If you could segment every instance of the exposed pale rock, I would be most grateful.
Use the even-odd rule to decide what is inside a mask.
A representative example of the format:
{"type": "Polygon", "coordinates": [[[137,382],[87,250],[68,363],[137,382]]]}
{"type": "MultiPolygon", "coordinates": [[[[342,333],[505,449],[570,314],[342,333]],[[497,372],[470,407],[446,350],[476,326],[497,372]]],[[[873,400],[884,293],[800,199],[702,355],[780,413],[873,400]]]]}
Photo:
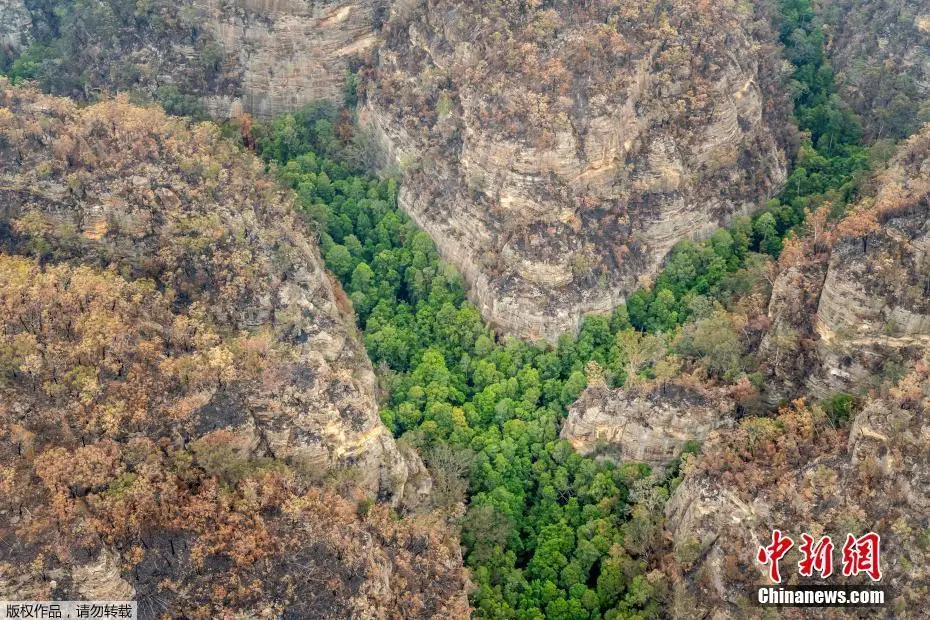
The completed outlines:
{"type": "Polygon", "coordinates": [[[822,331],[831,334],[848,330],[854,339],[884,334],[890,337],[917,336],[930,333],[930,307],[928,303],[930,243],[929,209],[922,209],[912,216],[896,218],[884,223],[881,230],[862,238],[842,242],[833,252],[825,281],[818,314],[822,331]]]}
{"type": "Polygon", "coordinates": [[[904,144],[878,180],[877,195],[863,199],[838,226],[832,247],[815,250],[809,239],[793,264],[784,266],[775,281],[768,314],[772,325],[759,350],[768,372],[766,395],[771,404],[808,394],[822,398],[841,392],[859,393],[873,377],[883,377],[887,362],[899,365],[920,357],[930,342],[930,156],[930,128],[926,128],[904,144]]]}
{"type": "Polygon", "coordinates": [[[30,30],[31,18],[23,0],[0,0],[0,59],[4,58],[4,54],[12,55],[24,50],[31,40],[30,30]]]}
{"type": "MultiPolygon", "coordinates": [[[[812,242],[776,279],[769,314],[773,325],[759,353],[770,372],[774,400],[807,396],[816,399],[847,391],[866,399],[848,430],[836,430],[822,415],[770,425],[766,420],[732,438],[729,451],[714,452],[712,439],[667,505],[668,527],[678,562],[673,577],[684,584],[676,598],[680,617],[744,616],[751,610],[757,585],[767,580],[752,556],[752,550],[770,541],[771,529],[782,529],[798,543],[801,532],[831,535],[838,546],[848,533],[875,531],[882,535],[882,558],[887,582],[896,584],[896,599],[876,617],[901,617],[901,611],[927,608],[928,556],[926,544],[917,541],[914,532],[925,532],[930,513],[928,466],[930,439],[927,396],[930,392],[926,354],[930,338],[930,128],[926,128],[903,145],[880,179],[877,196],[866,198],[838,225],[830,251],[814,252],[812,242]],[[765,450],[753,446],[753,436],[771,435],[765,450]]],[[[789,554],[787,567],[800,556],[789,554]]]]}
{"type": "Polygon", "coordinates": [[[74,591],[84,600],[97,600],[110,601],[133,600],[135,596],[135,589],[126,581],[122,578],[119,555],[111,550],[102,549],[96,562],[84,565],[75,566],[71,573],[74,591]]]}
{"type": "MultiPolygon", "coordinates": [[[[127,18],[116,36],[100,23],[88,21],[78,51],[84,64],[68,69],[75,81],[84,84],[83,92],[62,90],[59,94],[86,96],[134,90],[161,101],[165,87],[203,103],[208,113],[220,120],[246,113],[265,118],[293,111],[315,101],[327,100],[340,105],[344,100],[347,71],[367,60],[378,41],[378,29],[388,0],[152,0],[139,9],[140,19],[134,23],[127,18]]],[[[53,23],[43,23],[41,10],[31,17],[21,0],[0,0],[0,54],[21,52],[33,35],[43,42],[56,27],[53,23]]],[[[70,88],[65,80],[46,85],[55,90],[70,88]]],[[[191,103],[184,103],[184,111],[189,112],[191,103]]]]}
{"type": "Polygon", "coordinates": [[[433,480],[427,467],[418,453],[404,442],[399,442],[397,446],[402,457],[405,474],[402,489],[396,492],[403,507],[409,510],[415,510],[427,507],[433,487],[433,480]]]}
{"type": "Polygon", "coordinates": [[[78,562],[68,565],[62,565],[52,568],[37,565],[34,570],[28,571],[22,566],[0,563],[0,600],[54,600],[57,595],[56,588],[66,586],[77,600],[93,600],[126,601],[135,599],[136,592],[132,585],[123,578],[119,554],[112,549],[103,547],[97,556],[84,563],[78,562]]]}
{"type": "Polygon", "coordinates": [[[817,311],[818,348],[822,371],[811,376],[808,384],[813,393],[821,397],[837,391],[853,391],[872,375],[881,375],[883,365],[889,361],[898,363],[921,356],[930,342],[930,186],[930,128],[926,128],[902,147],[881,180],[881,188],[874,200],[863,202],[840,228],[840,239],[833,248],[817,311]],[[860,231],[856,222],[874,220],[867,232],[860,231]]]}
{"type": "Polygon", "coordinates": [[[819,365],[817,346],[816,314],[829,261],[829,254],[814,252],[811,247],[805,247],[804,255],[798,263],[783,268],[774,282],[768,310],[769,328],[760,345],[759,354],[768,375],[764,388],[764,399],[771,405],[789,401],[803,391],[811,369],[819,365]]]}
{"type": "Polygon", "coordinates": [[[655,272],[671,247],[681,239],[702,237],[735,215],[751,212],[782,185],[787,171],[782,141],[788,125],[779,89],[780,67],[769,29],[735,3],[714,3],[699,19],[690,3],[679,3],[664,16],[626,1],[592,8],[593,16],[579,21],[569,5],[516,18],[510,11],[482,17],[459,0],[444,0],[411,12],[397,9],[388,24],[363,118],[391,158],[406,174],[400,205],[434,238],[444,258],[463,271],[473,299],[487,319],[507,333],[551,340],[578,327],[584,314],[609,312],[639,285],[640,277],[655,272]],[[555,33],[534,37],[530,32],[541,23],[555,23],[555,33]],[[535,60],[520,64],[524,54],[534,54],[535,60]],[[684,62],[698,56],[707,62],[684,62]]]}
{"type": "Polygon", "coordinates": [[[688,440],[702,441],[715,429],[732,425],[737,405],[724,391],[675,383],[658,385],[611,390],[602,386],[588,387],[572,407],[562,428],[561,437],[569,441],[576,450],[585,455],[607,456],[620,462],[637,461],[664,467],[677,457],[688,440]]]}
{"type": "Polygon", "coordinates": [[[206,97],[207,106],[215,117],[224,118],[245,112],[262,117],[273,117],[319,100],[342,101],[347,72],[351,58],[366,56],[377,43],[376,23],[382,2],[375,0],[320,2],[313,0],[193,0],[193,5],[205,11],[205,25],[222,45],[235,67],[239,92],[234,95],[218,93],[206,97]]]}
{"type": "MultiPolygon", "coordinates": [[[[760,524],[764,524],[770,510],[763,502],[747,503],[731,490],[698,476],[689,476],[676,490],[666,505],[666,529],[670,534],[681,563],[689,568],[700,559],[700,565],[705,571],[704,582],[709,585],[712,598],[726,600],[728,596],[728,580],[725,574],[725,565],[733,540],[726,538],[736,536],[749,555],[759,546],[766,544],[759,534],[760,524]],[[688,553],[682,551],[690,546],[688,553]]],[[[704,610],[692,609],[688,613],[700,614],[704,610]]],[[[759,565],[760,582],[763,568],[759,565]]]]}

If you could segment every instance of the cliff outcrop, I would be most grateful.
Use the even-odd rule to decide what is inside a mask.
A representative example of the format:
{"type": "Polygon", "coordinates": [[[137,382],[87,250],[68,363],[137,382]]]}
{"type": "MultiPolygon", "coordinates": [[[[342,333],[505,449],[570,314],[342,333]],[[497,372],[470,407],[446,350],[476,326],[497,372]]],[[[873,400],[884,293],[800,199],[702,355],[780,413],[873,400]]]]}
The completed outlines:
{"type": "Polygon", "coordinates": [[[13,59],[28,45],[30,38],[31,23],[30,14],[21,0],[0,0],[0,70],[6,70],[13,59]]]}
{"type": "Polygon", "coordinates": [[[131,591],[146,619],[165,613],[206,616],[295,614],[302,617],[443,616],[468,610],[458,542],[442,522],[428,515],[396,522],[387,503],[420,502],[430,486],[417,455],[403,455],[377,415],[374,375],[357,333],[348,301],[326,273],[317,249],[292,211],[294,197],[265,175],[263,165],[222,138],[213,124],[193,124],[118,100],[81,108],[69,101],[15,88],[0,81],[0,458],[0,537],[11,542],[0,553],[0,598],[78,599],[131,591]]]}
{"type": "Polygon", "coordinates": [[[193,6],[204,12],[206,27],[225,52],[238,86],[236,94],[216,93],[207,97],[206,104],[214,118],[226,118],[236,116],[243,111],[259,117],[269,118],[298,109],[312,102],[326,99],[341,104],[344,98],[348,71],[352,63],[367,57],[377,43],[377,29],[388,0],[365,0],[320,2],[312,0],[193,0],[193,6]]]}
{"type": "Polygon", "coordinates": [[[773,379],[771,396],[774,401],[808,393],[819,398],[842,392],[858,393],[880,378],[894,375],[906,362],[919,358],[930,340],[930,229],[927,224],[930,213],[930,128],[925,128],[902,145],[886,170],[878,176],[875,195],[866,197],[831,231],[826,231],[816,245],[810,240],[798,245],[780,259],[781,272],[775,282],[769,313],[772,326],[760,350],[773,379]]]}
{"type": "Polygon", "coordinates": [[[262,164],[225,143],[209,123],[188,128],[153,109],[136,108],[123,103],[107,103],[80,111],[71,103],[3,87],[3,201],[0,216],[7,232],[4,240],[10,252],[37,255],[40,259],[108,267],[133,280],[150,279],[178,311],[196,313],[221,333],[266,333],[270,346],[286,349],[274,370],[277,379],[240,389],[225,382],[200,396],[199,427],[223,426],[233,417],[253,429],[275,456],[298,458],[321,469],[352,461],[361,471],[365,488],[392,494],[390,479],[402,477],[403,461],[377,415],[374,374],[356,330],[348,303],[341,303],[316,248],[303,236],[292,210],[293,198],[264,176],[262,164]]]}
{"type": "Polygon", "coordinates": [[[548,6],[500,4],[475,13],[466,2],[445,1],[394,6],[367,90],[367,106],[362,115],[405,176],[402,207],[433,237],[445,258],[461,269],[483,314],[504,331],[526,337],[551,339],[578,326],[583,314],[610,311],[655,270],[676,241],[706,234],[735,214],[749,213],[779,189],[786,176],[787,104],[782,93],[782,64],[765,16],[730,1],[699,6],[678,1],[660,10],[636,2],[584,5],[563,2],[548,6]]]}
{"type": "Polygon", "coordinates": [[[930,210],[925,197],[910,205],[911,213],[888,217],[877,231],[839,241],[833,250],[823,287],[817,315],[818,349],[821,371],[808,379],[808,387],[812,394],[822,397],[839,391],[855,392],[873,378],[895,373],[902,364],[921,355],[930,342],[930,232],[928,221],[930,210]]]}
{"type": "MultiPolygon", "coordinates": [[[[678,487],[665,509],[675,563],[670,575],[677,584],[673,609],[677,618],[753,617],[756,612],[757,586],[770,584],[768,569],[756,560],[756,550],[771,543],[772,531],[777,528],[797,542],[780,564],[785,585],[823,582],[798,575],[800,534],[830,535],[836,547],[833,567],[840,567],[840,550],[849,532],[859,536],[871,531],[881,533],[882,584],[893,590],[888,606],[870,611],[870,617],[916,618],[928,602],[926,524],[930,518],[930,505],[927,501],[927,404],[928,384],[925,364],[921,363],[880,397],[871,400],[847,430],[836,430],[822,410],[796,402],[775,419],[746,419],[737,430],[722,433],[709,441],[702,455],[687,465],[685,481],[678,487]]],[[[870,584],[868,576],[844,577],[838,572],[827,580],[832,584],[870,584]]],[[[817,610],[799,610],[799,617],[819,617],[817,610]]],[[[839,617],[860,617],[853,612],[846,616],[838,609],[839,617]]]]}
{"type": "Polygon", "coordinates": [[[769,327],[759,346],[759,355],[767,379],[764,386],[764,400],[775,407],[781,402],[787,402],[805,392],[809,373],[820,366],[818,347],[817,312],[830,257],[829,248],[815,248],[810,239],[804,239],[791,251],[784,252],[777,263],[778,274],[773,283],[768,309],[769,327]]]}
{"type": "Polygon", "coordinates": [[[796,572],[800,534],[831,535],[838,551],[848,533],[880,532],[884,585],[895,591],[889,606],[875,612],[878,617],[917,617],[930,599],[925,568],[930,547],[925,539],[930,513],[927,475],[930,380],[927,356],[930,278],[928,223],[930,212],[930,127],[905,142],[877,181],[875,195],[867,196],[837,225],[788,243],[781,257],[769,311],[771,326],[759,353],[769,374],[766,383],[771,403],[806,396],[810,402],[843,393],[854,395],[858,404],[844,413],[807,404],[801,398],[784,407],[777,418],[745,418],[737,428],[710,434],[702,454],[684,466],[685,476],[666,508],[675,566],[670,575],[678,583],[675,605],[679,617],[751,617],[757,586],[768,582],[766,569],[755,560],[754,550],[770,543],[772,530],[779,528],[799,542],[782,562],[789,584],[806,582],[796,572]]]}
{"type": "MultiPolygon", "coordinates": [[[[104,94],[132,91],[162,104],[171,112],[187,115],[207,113],[220,120],[245,112],[260,117],[272,117],[319,100],[343,102],[349,66],[367,58],[377,41],[376,34],[385,4],[382,0],[331,1],[295,0],[185,0],[178,2],[155,0],[141,5],[123,0],[35,3],[31,12],[24,12],[23,3],[10,0],[12,13],[22,17],[15,23],[37,41],[37,60],[24,69],[24,77],[36,77],[47,91],[93,100],[104,94]],[[73,25],[82,24],[79,33],[73,25]]],[[[5,23],[0,31],[0,42],[7,40],[5,23]]]]}
{"type": "Polygon", "coordinates": [[[823,0],[814,5],[826,27],[827,50],[835,70],[840,94],[862,115],[868,133],[874,137],[905,138],[919,128],[920,123],[930,119],[925,103],[930,92],[930,4],[924,1],[914,2],[903,0],[823,0]]]}
{"type": "Polygon", "coordinates": [[[570,409],[568,416],[562,427],[561,437],[569,441],[578,452],[587,455],[604,456],[622,462],[635,461],[648,463],[653,466],[664,467],[679,456],[688,441],[702,442],[714,429],[733,425],[737,404],[724,392],[695,385],[674,383],[609,390],[602,386],[589,386],[570,409]]]}

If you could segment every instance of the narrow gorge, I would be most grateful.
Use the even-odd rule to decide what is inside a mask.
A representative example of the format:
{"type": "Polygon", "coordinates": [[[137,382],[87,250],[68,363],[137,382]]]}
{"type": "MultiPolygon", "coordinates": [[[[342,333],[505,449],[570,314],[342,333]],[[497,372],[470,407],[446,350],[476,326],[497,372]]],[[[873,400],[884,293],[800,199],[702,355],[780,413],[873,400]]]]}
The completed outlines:
{"type": "Polygon", "coordinates": [[[0,520],[0,600],[135,600],[139,618],[540,618],[600,620],[686,618],[920,618],[928,605],[930,406],[930,90],[930,7],[925,0],[586,1],[538,0],[0,0],[0,520]],[[866,608],[759,607],[757,593],[773,582],[762,554],[776,529],[798,542],[781,560],[785,588],[823,586],[884,593],[884,605],[866,608]],[[868,532],[880,533],[882,578],[842,574],[840,540],[868,532]],[[799,573],[801,533],[837,541],[835,574],[824,579],[799,573]]]}

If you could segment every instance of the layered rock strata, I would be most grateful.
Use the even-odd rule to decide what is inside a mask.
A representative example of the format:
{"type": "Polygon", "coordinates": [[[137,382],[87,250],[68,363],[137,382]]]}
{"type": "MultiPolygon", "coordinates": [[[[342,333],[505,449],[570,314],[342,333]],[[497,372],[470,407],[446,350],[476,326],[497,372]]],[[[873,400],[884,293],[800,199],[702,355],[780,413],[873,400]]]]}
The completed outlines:
{"type": "Polygon", "coordinates": [[[772,403],[807,393],[822,399],[842,391],[857,394],[869,387],[869,380],[893,375],[907,361],[919,358],[930,341],[930,151],[930,128],[925,128],[903,144],[884,172],[878,177],[876,195],[863,198],[837,226],[835,231],[826,231],[815,245],[811,240],[782,257],[769,308],[771,327],[759,351],[772,378],[769,397],[772,403]]]}
{"type": "Polygon", "coordinates": [[[678,457],[688,441],[702,441],[715,429],[732,425],[737,405],[725,392],[686,384],[668,383],[658,385],[611,390],[600,386],[588,387],[571,408],[561,431],[561,438],[568,440],[581,454],[604,456],[620,462],[638,461],[662,468],[678,457]]]}
{"type": "Polygon", "coordinates": [[[347,74],[352,62],[367,57],[377,43],[377,27],[386,2],[377,0],[322,2],[311,0],[192,0],[195,7],[203,11],[206,27],[225,51],[238,85],[235,94],[215,93],[206,96],[206,105],[215,118],[235,117],[244,112],[263,118],[271,118],[320,100],[342,103],[345,93],[347,74]]]}
{"type": "Polygon", "coordinates": [[[502,6],[474,13],[466,2],[442,1],[407,8],[396,6],[387,25],[362,117],[405,178],[401,206],[433,237],[444,257],[462,271],[483,314],[503,331],[529,338],[554,340],[559,333],[576,329],[584,314],[610,311],[659,266],[669,249],[679,240],[704,236],[736,214],[750,213],[779,188],[786,176],[787,103],[782,94],[782,67],[765,17],[729,1],[699,8],[684,1],[657,12],[633,1],[579,8],[570,3],[514,11],[502,6]]]}

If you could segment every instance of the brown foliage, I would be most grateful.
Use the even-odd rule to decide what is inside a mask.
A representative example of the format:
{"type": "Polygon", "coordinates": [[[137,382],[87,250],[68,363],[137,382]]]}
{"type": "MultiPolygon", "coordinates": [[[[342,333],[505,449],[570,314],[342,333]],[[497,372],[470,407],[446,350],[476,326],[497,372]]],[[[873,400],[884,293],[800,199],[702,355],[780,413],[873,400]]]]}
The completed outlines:
{"type": "MultiPolygon", "coordinates": [[[[51,592],[52,573],[27,570],[32,564],[68,574],[105,550],[119,558],[120,577],[134,587],[141,606],[175,615],[211,618],[289,610],[297,617],[464,615],[464,584],[457,544],[440,521],[394,520],[386,507],[376,506],[362,518],[354,501],[315,487],[272,450],[271,433],[287,436],[292,417],[338,416],[360,389],[353,376],[361,363],[349,348],[326,351],[311,339],[327,332],[340,336],[349,333],[315,250],[300,231],[287,195],[265,176],[261,164],[221,138],[214,125],[194,125],[118,100],[80,109],[65,101],[11,87],[0,77],[0,224],[0,385],[0,574],[36,583],[37,591],[51,592]]],[[[365,438],[368,426],[346,441],[365,438]]]]}

